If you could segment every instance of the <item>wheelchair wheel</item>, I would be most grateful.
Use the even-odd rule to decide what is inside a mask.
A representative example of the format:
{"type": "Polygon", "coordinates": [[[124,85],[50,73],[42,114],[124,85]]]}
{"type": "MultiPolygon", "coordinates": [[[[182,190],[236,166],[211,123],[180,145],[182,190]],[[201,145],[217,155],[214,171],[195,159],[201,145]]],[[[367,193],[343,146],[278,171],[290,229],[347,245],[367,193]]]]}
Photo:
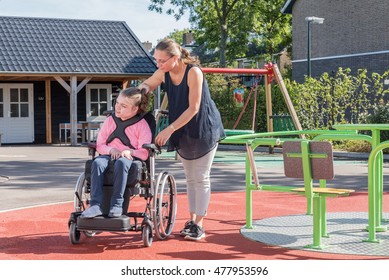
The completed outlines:
{"type": "Polygon", "coordinates": [[[146,224],[142,226],[142,237],[143,243],[145,247],[150,247],[153,241],[152,226],[148,224],[146,224]]]}
{"type": "Polygon", "coordinates": [[[174,226],[176,217],[177,202],[176,193],[177,195],[176,187],[175,178],[166,171],[162,171],[159,175],[157,179],[155,189],[153,201],[153,220],[155,232],[158,238],[162,240],[171,234],[174,226]]]}
{"type": "Polygon", "coordinates": [[[90,202],[90,189],[85,178],[85,173],[81,173],[77,181],[74,192],[74,211],[76,212],[83,211],[86,209],[90,202]]]}
{"type": "Polygon", "coordinates": [[[72,244],[79,244],[80,240],[80,238],[81,234],[79,230],[77,230],[76,224],[73,222],[71,222],[69,228],[69,237],[72,244]]]}
{"type": "Polygon", "coordinates": [[[89,238],[91,238],[100,233],[102,232],[87,230],[89,231],[83,231],[84,235],[89,238]]]}

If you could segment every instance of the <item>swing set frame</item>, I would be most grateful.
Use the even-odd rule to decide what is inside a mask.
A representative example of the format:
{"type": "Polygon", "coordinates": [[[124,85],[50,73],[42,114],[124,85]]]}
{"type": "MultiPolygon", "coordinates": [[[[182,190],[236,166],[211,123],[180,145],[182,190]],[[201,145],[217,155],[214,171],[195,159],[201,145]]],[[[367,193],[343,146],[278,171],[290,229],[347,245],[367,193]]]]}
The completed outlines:
{"type": "MultiPolygon", "coordinates": [[[[272,113],[272,106],[271,83],[275,80],[279,85],[289,112],[296,130],[302,130],[302,128],[287,90],[277,64],[268,63],[261,69],[233,68],[201,68],[203,73],[226,74],[253,74],[259,76],[264,76],[265,81],[264,81],[266,100],[267,132],[274,132],[272,113]]],[[[255,107],[253,112],[252,131],[256,130],[255,129],[256,105],[257,101],[256,96],[256,92],[258,87],[258,83],[255,83],[251,90],[249,95],[246,100],[241,112],[233,127],[232,131],[235,129],[243,115],[243,114],[254,91],[255,91],[254,98],[254,105],[255,107]]],[[[161,102],[160,109],[165,111],[167,108],[167,99],[166,94],[161,102]]]]}

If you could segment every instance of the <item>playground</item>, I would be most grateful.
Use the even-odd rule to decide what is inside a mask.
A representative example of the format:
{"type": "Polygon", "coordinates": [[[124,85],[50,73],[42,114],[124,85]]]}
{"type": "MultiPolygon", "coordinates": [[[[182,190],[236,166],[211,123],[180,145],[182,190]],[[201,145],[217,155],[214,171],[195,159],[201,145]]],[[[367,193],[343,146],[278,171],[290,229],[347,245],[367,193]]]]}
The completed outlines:
{"type": "MultiPolygon", "coordinates": [[[[143,248],[141,238],[138,234],[109,232],[90,236],[83,236],[83,244],[72,245],[69,240],[68,220],[73,204],[74,184],[89,157],[85,148],[78,146],[1,146],[0,159],[3,165],[0,189],[2,227],[0,233],[0,259],[7,260],[58,259],[123,260],[133,259],[172,260],[220,260],[331,259],[387,259],[389,255],[388,208],[388,182],[384,172],[388,170],[388,163],[382,151],[389,147],[389,141],[381,142],[380,131],[389,130],[389,124],[373,124],[335,125],[333,130],[302,130],[301,126],[285,88],[283,92],[294,130],[274,131],[271,107],[271,93],[268,88],[266,92],[268,132],[227,130],[228,137],[220,144],[212,170],[212,197],[206,225],[207,238],[199,242],[188,242],[179,237],[179,230],[188,218],[184,216],[187,205],[183,172],[179,162],[172,153],[162,153],[157,160],[156,170],[168,170],[176,177],[178,193],[178,204],[176,225],[171,236],[165,240],[158,240],[149,248],[143,248]],[[337,155],[331,146],[330,140],[350,140],[365,141],[371,144],[372,150],[361,158],[353,159],[349,154],[337,155]],[[371,136],[360,132],[369,131],[371,136]],[[230,144],[234,148],[226,149],[230,144]]],[[[278,69],[274,64],[265,69],[240,70],[265,76],[265,88],[271,79],[275,79],[284,88],[278,69]]],[[[137,208],[140,204],[134,199],[129,207],[137,208]]],[[[206,72],[229,70],[223,69],[213,70],[202,69],[206,72]]],[[[161,109],[166,109],[166,102],[162,101],[161,109]]]]}

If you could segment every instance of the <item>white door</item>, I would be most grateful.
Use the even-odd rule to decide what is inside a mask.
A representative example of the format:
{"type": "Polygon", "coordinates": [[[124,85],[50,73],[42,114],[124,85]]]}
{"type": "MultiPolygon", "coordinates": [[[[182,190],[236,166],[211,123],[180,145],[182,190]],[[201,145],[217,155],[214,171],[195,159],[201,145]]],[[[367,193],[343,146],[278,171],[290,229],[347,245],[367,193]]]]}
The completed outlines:
{"type": "Polygon", "coordinates": [[[0,133],[2,133],[2,143],[32,143],[34,140],[34,123],[33,100],[33,84],[0,84],[0,133]]]}

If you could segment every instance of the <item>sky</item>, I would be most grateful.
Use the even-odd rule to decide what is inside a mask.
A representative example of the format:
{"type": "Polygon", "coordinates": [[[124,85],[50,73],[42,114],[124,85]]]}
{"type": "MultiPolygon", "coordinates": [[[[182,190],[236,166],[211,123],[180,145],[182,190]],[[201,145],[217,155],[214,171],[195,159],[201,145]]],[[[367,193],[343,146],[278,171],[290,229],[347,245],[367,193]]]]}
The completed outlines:
{"type": "Polygon", "coordinates": [[[172,15],[160,14],[147,10],[151,0],[0,0],[0,16],[13,16],[51,18],[81,19],[104,20],[125,21],[141,42],[151,41],[154,47],[159,39],[163,38],[175,30],[181,30],[185,28],[190,28],[187,14],[177,22],[172,15]]]}

